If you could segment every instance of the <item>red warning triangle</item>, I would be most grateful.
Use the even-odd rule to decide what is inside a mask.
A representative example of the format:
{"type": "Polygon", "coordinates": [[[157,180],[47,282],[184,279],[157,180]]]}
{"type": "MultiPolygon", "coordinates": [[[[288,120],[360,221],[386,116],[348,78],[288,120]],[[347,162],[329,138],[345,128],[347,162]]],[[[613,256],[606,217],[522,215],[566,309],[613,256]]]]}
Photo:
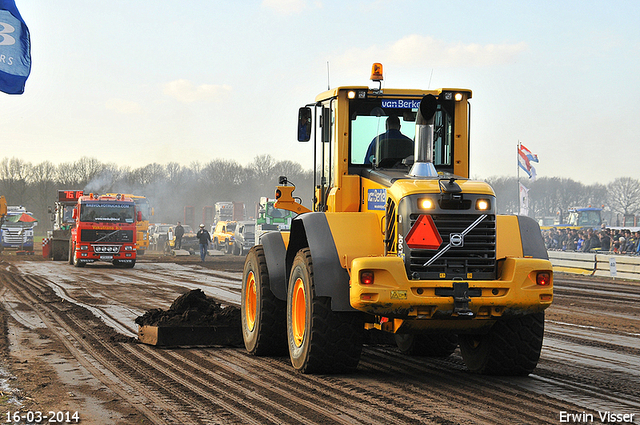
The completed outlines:
{"type": "Polygon", "coordinates": [[[407,235],[405,240],[408,246],[413,249],[420,249],[437,250],[442,243],[442,239],[431,216],[429,215],[420,215],[407,235]]]}

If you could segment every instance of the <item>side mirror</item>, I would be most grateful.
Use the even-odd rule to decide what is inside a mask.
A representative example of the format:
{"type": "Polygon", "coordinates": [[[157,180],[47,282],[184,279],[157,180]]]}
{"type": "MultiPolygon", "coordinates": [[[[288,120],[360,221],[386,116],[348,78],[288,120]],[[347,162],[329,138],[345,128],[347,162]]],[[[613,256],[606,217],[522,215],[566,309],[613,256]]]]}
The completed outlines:
{"type": "Polygon", "coordinates": [[[298,142],[306,142],[310,140],[311,136],[311,127],[312,123],[311,120],[312,112],[309,107],[303,107],[299,109],[298,124],[298,142]]]}
{"type": "Polygon", "coordinates": [[[72,211],[72,217],[74,220],[78,218],[78,212],[77,208],[74,208],[72,211]]]}
{"type": "Polygon", "coordinates": [[[151,216],[154,216],[154,209],[152,206],[151,211],[151,216]]]}
{"type": "Polygon", "coordinates": [[[141,211],[137,211],[137,220],[138,222],[142,221],[142,213],[141,211]]]}

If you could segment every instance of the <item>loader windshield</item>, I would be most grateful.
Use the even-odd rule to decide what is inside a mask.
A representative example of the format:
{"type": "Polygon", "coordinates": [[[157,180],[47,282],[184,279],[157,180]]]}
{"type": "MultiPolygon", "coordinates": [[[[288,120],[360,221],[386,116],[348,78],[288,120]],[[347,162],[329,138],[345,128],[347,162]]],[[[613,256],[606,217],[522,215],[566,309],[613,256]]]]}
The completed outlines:
{"type": "MultiPolygon", "coordinates": [[[[361,100],[353,100],[350,105],[350,164],[357,165],[371,166],[377,162],[379,166],[383,166],[385,162],[383,157],[377,159],[376,155],[391,157],[385,164],[399,166],[404,159],[411,159],[414,152],[412,143],[415,139],[415,122],[419,104],[417,100],[373,98],[361,100]],[[385,139],[390,139],[382,149],[374,145],[383,143],[385,139]]],[[[453,119],[451,111],[439,104],[435,115],[434,130],[434,144],[433,161],[438,171],[453,172],[453,119]]]]}
{"type": "Polygon", "coordinates": [[[151,207],[149,201],[145,198],[134,198],[134,201],[139,212],[140,210],[142,214],[142,220],[150,220],[151,215],[152,217],[151,211],[151,207]]]}

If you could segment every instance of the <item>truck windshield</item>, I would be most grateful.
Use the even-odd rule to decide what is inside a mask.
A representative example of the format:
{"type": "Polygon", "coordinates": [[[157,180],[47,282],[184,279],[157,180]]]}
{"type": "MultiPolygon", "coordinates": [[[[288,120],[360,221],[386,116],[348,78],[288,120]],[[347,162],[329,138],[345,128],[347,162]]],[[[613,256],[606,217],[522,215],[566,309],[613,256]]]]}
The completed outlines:
{"type": "Polygon", "coordinates": [[[28,229],[33,228],[36,224],[37,226],[37,222],[22,222],[20,221],[16,222],[6,221],[2,224],[2,228],[13,229],[28,229]]]}
{"type": "Polygon", "coordinates": [[[84,203],[80,205],[80,222],[98,222],[121,223],[134,223],[134,203],[93,202],[88,203],[84,203]]]}
{"type": "Polygon", "coordinates": [[[267,216],[274,218],[286,218],[293,215],[293,213],[289,211],[275,208],[273,204],[269,204],[268,206],[267,204],[267,216]]]}

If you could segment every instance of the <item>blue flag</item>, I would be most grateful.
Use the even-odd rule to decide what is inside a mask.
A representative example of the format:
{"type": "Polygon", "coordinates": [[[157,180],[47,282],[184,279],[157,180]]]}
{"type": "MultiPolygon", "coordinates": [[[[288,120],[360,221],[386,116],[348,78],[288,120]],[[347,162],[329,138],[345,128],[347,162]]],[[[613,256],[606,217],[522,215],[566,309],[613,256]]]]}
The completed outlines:
{"type": "Polygon", "coordinates": [[[30,40],[29,31],[17,8],[14,0],[0,0],[0,91],[10,94],[20,94],[24,93],[24,87],[31,70],[31,63],[30,40]]]}

